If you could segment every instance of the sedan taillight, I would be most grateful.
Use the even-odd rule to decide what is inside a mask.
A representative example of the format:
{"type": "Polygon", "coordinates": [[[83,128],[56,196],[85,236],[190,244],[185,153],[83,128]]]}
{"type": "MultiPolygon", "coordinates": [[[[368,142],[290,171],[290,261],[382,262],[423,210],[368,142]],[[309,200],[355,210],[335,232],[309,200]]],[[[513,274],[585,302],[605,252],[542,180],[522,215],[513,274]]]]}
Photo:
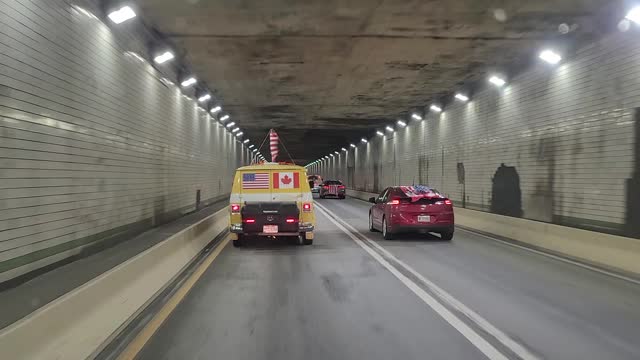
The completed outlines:
{"type": "Polygon", "coordinates": [[[448,199],[445,199],[444,202],[445,205],[452,205],[452,201],[448,199]]]}

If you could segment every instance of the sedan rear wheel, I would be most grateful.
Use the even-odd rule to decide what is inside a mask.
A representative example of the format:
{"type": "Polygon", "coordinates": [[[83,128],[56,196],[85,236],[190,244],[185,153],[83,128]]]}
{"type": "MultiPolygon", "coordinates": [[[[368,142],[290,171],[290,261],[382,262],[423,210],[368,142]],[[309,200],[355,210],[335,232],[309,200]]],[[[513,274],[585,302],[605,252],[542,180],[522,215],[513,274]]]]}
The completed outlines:
{"type": "Polygon", "coordinates": [[[440,234],[442,240],[448,240],[446,241],[452,240],[453,236],[453,231],[447,231],[440,234]]]}
{"type": "Polygon", "coordinates": [[[393,234],[389,231],[387,221],[386,223],[386,218],[383,218],[382,226],[383,238],[386,240],[392,240],[393,238],[393,234]]]}

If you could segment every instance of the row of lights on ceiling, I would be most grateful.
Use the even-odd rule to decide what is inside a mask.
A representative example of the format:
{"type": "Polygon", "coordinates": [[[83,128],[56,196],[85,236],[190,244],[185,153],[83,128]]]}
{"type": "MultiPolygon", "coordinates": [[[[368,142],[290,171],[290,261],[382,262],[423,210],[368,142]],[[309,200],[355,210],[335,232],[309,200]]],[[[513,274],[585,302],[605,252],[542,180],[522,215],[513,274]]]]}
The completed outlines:
{"type": "MultiPolygon", "coordinates": [[[[108,13],[108,18],[115,24],[121,24],[138,16],[133,9],[129,6],[123,6],[108,13]]],[[[169,62],[175,59],[174,53],[171,50],[165,49],[156,53],[152,60],[157,64],[161,65],[169,62]]],[[[197,78],[191,74],[182,78],[180,82],[181,87],[185,89],[189,88],[197,84],[198,82],[197,78]]],[[[228,130],[238,138],[239,138],[244,134],[239,127],[235,127],[235,122],[231,122],[224,125],[228,130]]],[[[197,96],[198,102],[202,104],[208,104],[212,98],[211,94],[207,91],[202,91],[197,96]]],[[[221,105],[213,104],[209,111],[213,115],[214,115],[222,111],[221,105]]],[[[225,114],[219,117],[219,121],[223,123],[230,119],[230,114],[225,114]]],[[[257,149],[253,149],[254,156],[264,160],[262,154],[258,153],[257,149]]],[[[241,142],[246,146],[249,142],[248,138],[241,142]]]]}
{"type": "MultiPolygon", "coordinates": [[[[552,50],[547,49],[540,53],[539,58],[553,65],[557,64],[562,60],[561,56],[552,50]]],[[[508,82],[506,80],[498,75],[492,75],[487,79],[490,83],[500,88],[505,86],[508,82]]],[[[469,96],[462,93],[455,93],[454,98],[459,101],[465,103],[470,100],[469,96]]],[[[337,150],[334,153],[319,159],[307,165],[310,166],[340,154],[337,150]]],[[[439,114],[443,112],[442,107],[436,104],[432,104],[429,108],[431,112],[439,114]]],[[[424,117],[415,112],[411,114],[411,119],[418,121],[422,121],[424,117]]],[[[403,128],[407,126],[406,122],[402,120],[397,120],[396,124],[399,128],[403,128]]],[[[383,129],[390,133],[393,133],[397,130],[389,124],[383,129]]],[[[381,137],[385,136],[384,132],[378,129],[375,134],[381,137]]],[[[361,142],[366,144],[369,141],[365,138],[361,138],[361,142]]],[[[356,145],[352,143],[349,147],[356,148],[356,145]]],[[[348,150],[344,146],[341,150],[347,152],[348,150]]]]}
{"type": "MultiPolygon", "coordinates": [[[[553,66],[559,64],[563,58],[559,53],[551,49],[545,49],[539,53],[538,58],[553,66]]],[[[488,82],[500,88],[504,87],[507,83],[504,77],[497,74],[494,74],[488,77],[488,82]]],[[[624,18],[640,25],[640,6],[629,11],[624,18]]],[[[340,154],[337,150],[335,152],[316,160],[306,166],[311,166],[340,154]]],[[[465,103],[470,100],[469,96],[460,92],[454,95],[454,98],[459,101],[465,103]]],[[[436,104],[433,104],[428,108],[435,113],[443,113],[443,108],[436,104]]],[[[418,121],[423,120],[423,117],[417,113],[412,113],[411,118],[418,121]]],[[[407,123],[401,120],[397,120],[396,124],[402,128],[406,127],[407,123]]],[[[386,126],[385,130],[393,134],[396,130],[391,126],[386,126]]],[[[376,134],[381,137],[386,135],[383,131],[377,129],[376,134]]],[[[363,138],[361,140],[362,143],[368,143],[367,139],[363,138]]],[[[340,149],[345,152],[349,150],[344,147],[340,149]]],[[[352,143],[349,147],[356,148],[356,145],[352,143]]]]}

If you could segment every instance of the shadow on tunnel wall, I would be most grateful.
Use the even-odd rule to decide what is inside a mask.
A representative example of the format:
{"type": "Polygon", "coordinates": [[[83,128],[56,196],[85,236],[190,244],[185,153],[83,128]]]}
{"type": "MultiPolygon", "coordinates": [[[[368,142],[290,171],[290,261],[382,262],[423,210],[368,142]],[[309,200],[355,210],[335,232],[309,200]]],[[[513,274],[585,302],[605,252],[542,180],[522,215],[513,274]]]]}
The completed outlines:
{"type": "Polygon", "coordinates": [[[497,214],[516,217],[522,217],[523,213],[521,192],[519,176],[515,167],[506,165],[502,163],[495,173],[492,179],[492,194],[490,212],[497,214]]]}
{"type": "Polygon", "coordinates": [[[640,238],[640,108],[636,108],[634,114],[635,141],[634,152],[634,165],[632,177],[626,180],[626,211],[624,232],[626,236],[640,238]]]}

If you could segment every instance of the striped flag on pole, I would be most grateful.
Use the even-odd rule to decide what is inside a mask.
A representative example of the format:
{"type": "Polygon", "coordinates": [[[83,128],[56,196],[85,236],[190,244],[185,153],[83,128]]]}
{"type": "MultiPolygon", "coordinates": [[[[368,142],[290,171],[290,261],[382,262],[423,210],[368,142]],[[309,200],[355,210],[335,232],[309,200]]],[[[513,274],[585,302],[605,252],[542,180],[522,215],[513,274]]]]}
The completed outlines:
{"type": "Polygon", "coordinates": [[[271,129],[270,132],[270,147],[271,155],[272,159],[271,160],[272,162],[276,162],[277,157],[279,153],[278,148],[279,139],[278,135],[275,131],[275,130],[271,129]]]}

